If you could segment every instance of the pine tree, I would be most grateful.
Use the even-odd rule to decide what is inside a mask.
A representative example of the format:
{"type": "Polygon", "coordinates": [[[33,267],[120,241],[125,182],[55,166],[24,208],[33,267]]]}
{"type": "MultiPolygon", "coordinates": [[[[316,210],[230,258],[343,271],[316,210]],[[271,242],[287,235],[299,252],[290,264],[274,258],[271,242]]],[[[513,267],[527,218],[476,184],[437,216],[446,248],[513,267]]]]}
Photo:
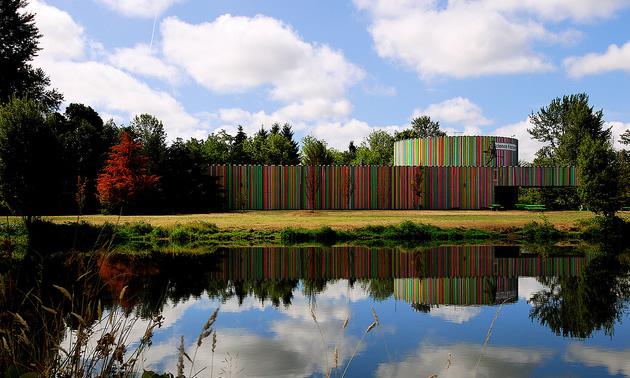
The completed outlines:
{"type": "Polygon", "coordinates": [[[8,103],[12,96],[21,97],[25,96],[40,103],[47,109],[57,109],[64,96],[55,90],[46,89],[50,84],[50,80],[41,68],[34,68],[28,62],[32,61],[39,51],[38,42],[41,35],[35,25],[34,14],[19,11],[28,4],[25,0],[0,0],[0,104],[8,103]]]}

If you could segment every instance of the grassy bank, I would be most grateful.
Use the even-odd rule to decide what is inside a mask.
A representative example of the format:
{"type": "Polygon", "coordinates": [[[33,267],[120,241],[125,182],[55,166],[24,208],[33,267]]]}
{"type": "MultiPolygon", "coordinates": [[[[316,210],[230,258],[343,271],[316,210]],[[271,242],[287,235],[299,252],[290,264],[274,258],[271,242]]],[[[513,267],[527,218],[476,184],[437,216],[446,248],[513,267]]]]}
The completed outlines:
{"type": "MultiPolygon", "coordinates": [[[[540,222],[543,218],[560,230],[566,231],[576,227],[576,223],[593,217],[593,213],[576,211],[547,211],[543,213],[526,211],[455,210],[451,211],[435,210],[352,210],[348,211],[334,210],[298,211],[279,210],[275,211],[250,211],[206,214],[122,216],[118,221],[118,216],[98,215],[81,216],[81,219],[95,225],[100,225],[107,222],[114,223],[145,223],[155,226],[170,227],[178,224],[182,225],[197,222],[215,224],[219,229],[230,230],[260,231],[279,232],[287,227],[308,229],[312,230],[324,227],[345,231],[368,226],[377,226],[398,225],[405,221],[428,224],[443,228],[472,228],[493,231],[500,231],[511,228],[520,228],[533,221],[540,222]]],[[[76,215],[72,216],[59,216],[47,218],[56,223],[76,222],[76,215]]],[[[628,218],[623,212],[621,217],[628,218]]]]}
{"type": "MultiPolygon", "coordinates": [[[[505,242],[527,241],[534,242],[556,242],[562,240],[576,240],[583,237],[592,217],[586,217],[580,212],[534,214],[526,212],[515,212],[506,217],[507,212],[452,212],[423,213],[425,219],[435,223],[407,220],[411,212],[279,212],[253,212],[171,217],[156,216],[110,217],[105,216],[83,217],[78,224],[75,218],[67,220],[63,217],[55,217],[35,222],[31,229],[30,245],[37,251],[86,251],[107,249],[114,246],[132,251],[184,248],[198,246],[251,243],[260,244],[288,244],[311,243],[331,245],[342,243],[387,246],[454,243],[505,242]],[[232,227],[222,227],[208,220],[219,220],[232,219],[232,227]],[[256,227],[249,223],[253,219],[267,223],[267,227],[256,227]],[[316,227],[326,221],[332,224],[316,227]],[[276,227],[268,226],[275,221],[276,227]],[[458,217],[456,223],[452,217],[458,217]]],[[[11,230],[12,239],[27,238],[19,224],[18,219],[14,219],[11,227],[0,230],[0,237],[8,238],[7,230],[11,230]]]]}

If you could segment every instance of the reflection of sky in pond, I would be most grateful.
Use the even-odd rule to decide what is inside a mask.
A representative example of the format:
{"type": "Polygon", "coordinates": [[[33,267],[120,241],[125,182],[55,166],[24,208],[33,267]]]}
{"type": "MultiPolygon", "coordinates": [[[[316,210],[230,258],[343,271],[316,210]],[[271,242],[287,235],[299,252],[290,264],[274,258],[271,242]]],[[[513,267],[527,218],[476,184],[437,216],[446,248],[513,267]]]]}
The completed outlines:
{"type": "MultiPolygon", "coordinates": [[[[339,377],[367,328],[374,320],[371,305],[375,309],[384,332],[385,343],[378,327],[367,334],[349,367],[346,376],[413,376],[426,377],[436,374],[449,377],[473,376],[481,356],[477,377],[582,376],[630,375],[630,335],[627,316],[615,325],[615,334],[612,339],[597,330],[591,338],[582,341],[555,336],[550,330],[529,319],[529,312],[532,307],[526,300],[542,286],[533,278],[519,278],[518,302],[502,306],[494,324],[489,342],[481,355],[487,333],[500,306],[433,306],[428,314],[414,311],[409,303],[390,298],[377,303],[365,293],[358,283],[349,289],[346,279],[327,283],[325,291],[317,295],[314,303],[298,289],[290,307],[262,305],[258,299],[248,296],[239,307],[236,297],[221,303],[205,296],[166,306],[163,314],[165,318],[164,326],[156,332],[151,349],[144,356],[144,368],[175,373],[177,369],[177,348],[183,334],[186,353],[195,360],[194,372],[204,369],[198,376],[224,376],[240,372],[237,376],[269,376],[280,377],[323,376],[327,368],[334,365],[334,348],[339,347],[339,377]],[[199,332],[217,306],[221,307],[216,324],[217,342],[214,358],[211,351],[211,338],[204,339],[195,356],[196,343],[199,332]],[[347,315],[351,318],[342,335],[341,328],[347,315]],[[324,352],[322,334],[327,346],[327,357],[324,352]],[[317,319],[317,325],[312,319],[311,308],[317,319]]],[[[145,329],[139,324],[131,337],[138,340],[145,329]]],[[[186,360],[184,373],[189,376],[190,362],[186,360]]]]}

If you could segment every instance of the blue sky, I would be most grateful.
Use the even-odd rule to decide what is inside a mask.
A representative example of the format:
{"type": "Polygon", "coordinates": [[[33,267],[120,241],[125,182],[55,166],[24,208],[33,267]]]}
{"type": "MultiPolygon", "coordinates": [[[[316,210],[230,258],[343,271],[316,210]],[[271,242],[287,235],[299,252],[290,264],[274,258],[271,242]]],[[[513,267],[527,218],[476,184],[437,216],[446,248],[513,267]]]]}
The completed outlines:
{"type": "Polygon", "coordinates": [[[53,86],[65,94],[66,103],[82,103],[93,107],[104,118],[126,125],[136,114],[153,114],[163,122],[169,139],[205,138],[209,133],[224,129],[233,135],[240,124],[250,136],[263,125],[268,128],[275,122],[291,124],[298,139],[309,134],[327,141],[333,147],[344,151],[352,139],[357,145],[375,128],[391,132],[407,128],[412,118],[427,114],[451,135],[498,135],[519,138],[519,158],[530,161],[540,145],[528,137],[528,116],[557,97],[585,92],[596,110],[603,109],[605,120],[616,136],[630,127],[630,0],[433,0],[322,0],[316,1],[244,0],[31,0],[27,10],[35,12],[42,50],[34,63],[50,76],[53,86]]]}

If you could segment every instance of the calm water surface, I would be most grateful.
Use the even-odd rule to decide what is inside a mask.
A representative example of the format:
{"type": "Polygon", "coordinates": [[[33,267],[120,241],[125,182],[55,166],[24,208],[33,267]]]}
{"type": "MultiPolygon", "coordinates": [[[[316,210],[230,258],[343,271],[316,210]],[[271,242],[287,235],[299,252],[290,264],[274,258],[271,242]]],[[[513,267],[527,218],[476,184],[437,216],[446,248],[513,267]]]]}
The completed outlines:
{"type": "MultiPolygon", "coordinates": [[[[220,249],[220,258],[201,261],[173,262],[149,268],[113,260],[108,268],[119,277],[126,269],[134,271],[133,278],[118,285],[130,285],[138,293],[136,302],[127,303],[127,309],[142,312],[159,302],[165,323],[155,334],[152,347],[144,355],[144,368],[176,373],[178,349],[183,334],[186,353],[195,360],[194,370],[201,376],[263,376],[284,377],[325,376],[327,369],[334,376],[344,376],[460,377],[561,377],[630,376],[630,331],[628,319],[629,283],[627,266],[620,263],[618,258],[559,248],[544,251],[545,258],[518,247],[458,246],[409,251],[352,247],[292,247],[220,249]],[[198,335],[209,317],[218,306],[220,310],[215,327],[218,341],[213,355],[211,338],[204,339],[195,355],[198,335]],[[365,335],[366,330],[375,320],[374,311],[380,324],[365,335]],[[166,292],[159,294],[157,287],[167,285],[166,292]],[[337,370],[333,356],[338,347],[337,370]],[[161,295],[165,302],[150,298],[161,295]],[[347,328],[341,328],[349,315],[347,328]]],[[[145,321],[139,321],[133,329],[130,339],[139,340],[144,331],[145,321]]],[[[185,361],[185,374],[189,374],[190,362],[185,361]]]]}

